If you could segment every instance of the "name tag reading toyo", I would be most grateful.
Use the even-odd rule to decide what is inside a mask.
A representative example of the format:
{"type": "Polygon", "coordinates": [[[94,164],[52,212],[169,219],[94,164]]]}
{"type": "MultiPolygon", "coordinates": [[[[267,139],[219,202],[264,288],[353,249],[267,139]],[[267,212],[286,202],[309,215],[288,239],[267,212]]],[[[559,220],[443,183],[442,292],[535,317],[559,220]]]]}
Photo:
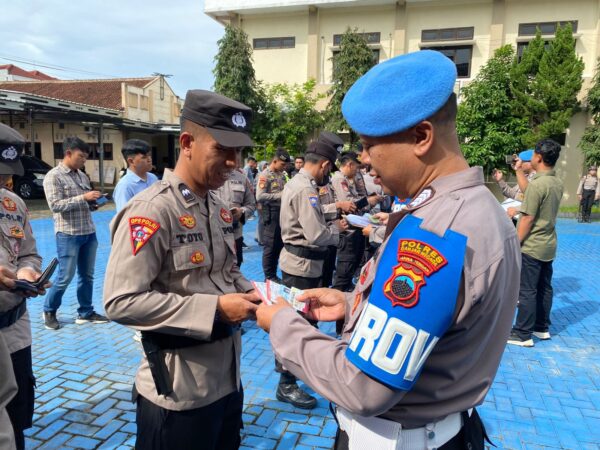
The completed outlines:
{"type": "Polygon", "coordinates": [[[421,219],[408,215],[396,226],[387,243],[379,262],[376,275],[367,304],[351,337],[346,356],[355,366],[373,378],[393,388],[409,391],[414,384],[427,358],[440,338],[450,326],[455,309],[464,260],[467,238],[448,229],[442,238],[435,234],[420,228],[421,219]]]}

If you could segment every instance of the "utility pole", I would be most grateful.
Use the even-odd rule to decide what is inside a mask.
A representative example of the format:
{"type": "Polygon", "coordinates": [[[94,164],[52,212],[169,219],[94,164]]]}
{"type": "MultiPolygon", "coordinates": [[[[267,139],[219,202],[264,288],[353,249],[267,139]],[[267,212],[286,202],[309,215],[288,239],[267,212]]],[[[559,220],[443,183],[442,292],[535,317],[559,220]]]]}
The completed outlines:
{"type": "Polygon", "coordinates": [[[156,72],[155,72],[151,75],[160,77],[160,82],[159,80],[160,86],[160,100],[164,100],[164,79],[172,77],[172,74],[167,74],[156,72]]]}

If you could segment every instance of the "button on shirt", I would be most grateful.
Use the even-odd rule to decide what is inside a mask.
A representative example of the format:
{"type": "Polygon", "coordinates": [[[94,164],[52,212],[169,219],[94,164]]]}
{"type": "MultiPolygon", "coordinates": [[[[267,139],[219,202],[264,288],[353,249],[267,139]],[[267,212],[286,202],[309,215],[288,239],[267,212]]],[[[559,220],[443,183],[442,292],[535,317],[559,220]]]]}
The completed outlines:
{"type": "Polygon", "coordinates": [[[122,177],[116,186],[113,195],[116,206],[116,212],[120,211],[131,198],[148,187],[159,180],[157,176],[149,172],[146,175],[146,180],[143,179],[136,174],[128,169],[126,175],[122,177]]]}
{"type": "Polygon", "coordinates": [[[92,190],[89,180],[85,174],[78,170],[72,170],[61,162],[46,174],[43,184],[46,197],[49,207],[53,214],[55,234],[60,232],[71,235],[86,235],[94,233],[95,229],[88,203],[83,197],[85,193],[92,190]]]}

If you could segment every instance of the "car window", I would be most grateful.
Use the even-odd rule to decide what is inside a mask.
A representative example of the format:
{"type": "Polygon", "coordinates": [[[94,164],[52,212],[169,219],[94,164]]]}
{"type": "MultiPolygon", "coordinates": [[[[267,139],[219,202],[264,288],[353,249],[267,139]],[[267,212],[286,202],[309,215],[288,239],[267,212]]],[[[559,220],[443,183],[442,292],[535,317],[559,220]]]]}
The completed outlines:
{"type": "Polygon", "coordinates": [[[21,160],[25,169],[26,170],[30,170],[37,171],[35,170],[44,171],[49,171],[52,167],[48,164],[40,159],[29,156],[23,156],[21,160]]]}

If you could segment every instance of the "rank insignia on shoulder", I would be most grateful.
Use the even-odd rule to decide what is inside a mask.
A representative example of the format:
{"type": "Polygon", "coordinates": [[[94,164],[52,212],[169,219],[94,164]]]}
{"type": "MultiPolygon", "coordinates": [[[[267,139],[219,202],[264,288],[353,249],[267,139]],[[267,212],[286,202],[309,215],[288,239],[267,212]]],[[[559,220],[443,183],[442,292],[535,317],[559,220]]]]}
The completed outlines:
{"type": "Polygon", "coordinates": [[[16,211],[17,207],[16,203],[10,198],[8,197],[4,197],[2,201],[2,204],[5,210],[13,212],[16,211]]]}
{"type": "Polygon", "coordinates": [[[196,222],[195,218],[191,215],[185,215],[178,218],[181,225],[189,229],[191,229],[195,227],[196,226],[196,222]]]}
{"type": "Polygon", "coordinates": [[[415,198],[409,203],[407,207],[410,208],[415,208],[427,202],[432,198],[433,198],[435,191],[431,188],[426,188],[415,198]]]}
{"type": "Polygon", "coordinates": [[[180,183],[178,187],[179,190],[181,194],[186,202],[190,203],[196,200],[196,198],[189,187],[183,183],[180,183]]]}
{"type": "Polygon", "coordinates": [[[220,216],[223,221],[227,223],[231,223],[233,220],[231,213],[224,208],[221,208],[220,212],[220,216]]]}
{"type": "Polygon", "coordinates": [[[315,194],[309,194],[308,197],[310,203],[313,208],[316,208],[318,205],[318,196],[315,194]]]}
{"type": "Polygon", "coordinates": [[[141,217],[129,217],[130,237],[132,245],[133,255],[135,256],[149,240],[160,228],[160,224],[157,222],[147,218],[141,217]]]}
{"type": "Polygon", "coordinates": [[[426,284],[426,278],[447,264],[447,259],[434,248],[426,244],[416,240],[408,239],[401,239],[398,245],[398,260],[399,264],[394,267],[392,274],[384,286],[384,293],[387,298],[392,301],[392,306],[402,306],[408,308],[415,306],[419,299],[419,289],[426,284]]]}
{"type": "Polygon", "coordinates": [[[25,238],[24,237],[24,232],[22,228],[17,226],[14,226],[10,228],[11,237],[12,236],[19,239],[25,238]]]}
{"type": "Polygon", "coordinates": [[[202,252],[198,251],[195,251],[191,256],[190,258],[191,262],[195,264],[199,264],[203,262],[205,258],[202,252]]]}

